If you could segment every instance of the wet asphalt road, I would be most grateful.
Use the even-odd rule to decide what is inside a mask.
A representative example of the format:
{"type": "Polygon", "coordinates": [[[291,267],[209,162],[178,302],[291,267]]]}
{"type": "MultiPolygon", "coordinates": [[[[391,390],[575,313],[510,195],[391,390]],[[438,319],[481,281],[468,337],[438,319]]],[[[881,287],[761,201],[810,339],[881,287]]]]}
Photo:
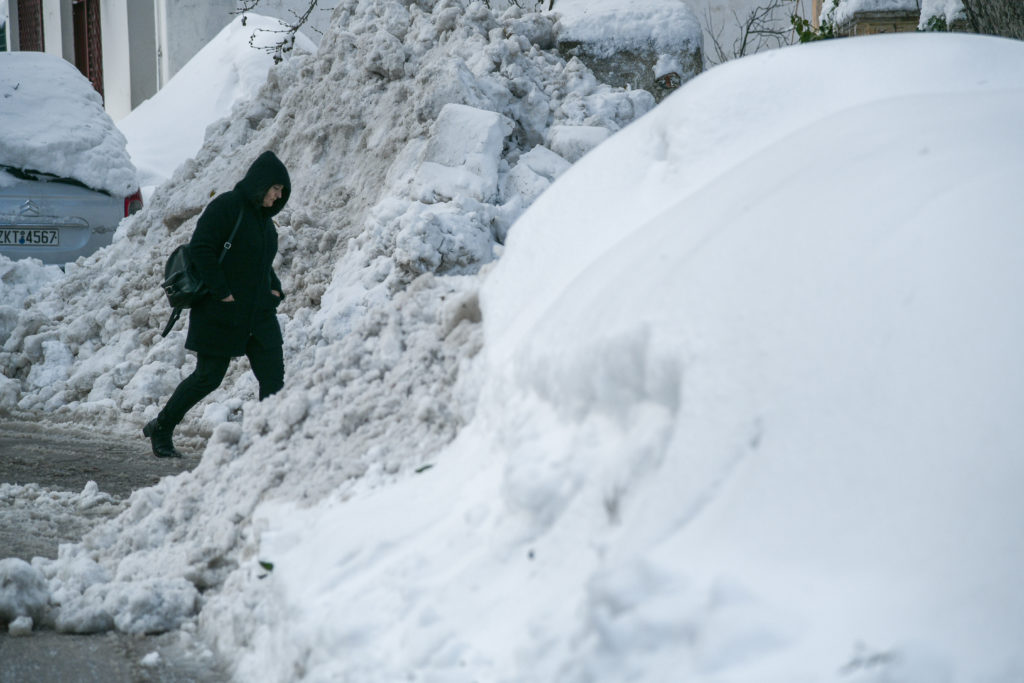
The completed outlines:
{"type": "MultiPolygon", "coordinates": [[[[11,637],[3,627],[0,631],[0,683],[210,683],[228,680],[225,670],[186,633],[172,633],[138,638],[116,633],[87,636],[68,635],[40,629],[29,636],[11,637]]],[[[156,459],[151,453],[146,440],[123,434],[100,432],[78,425],[44,425],[0,416],[0,484],[37,485],[49,491],[81,492],[89,481],[95,481],[101,491],[123,501],[135,490],[155,484],[162,477],[196,467],[200,456],[187,454],[183,459],[156,459]]],[[[17,556],[27,561],[36,556],[56,558],[59,543],[75,542],[95,524],[116,513],[116,507],[91,511],[92,518],[76,520],[46,518],[55,514],[44,506],[37,510],[7,510],[0,503],[0,559],[17,556]]]]}
{"type": "Polygon", "coordinates": [[[153,457],[140,429],[138,435],[100,433],[81,426],[42,424],[0,418],[0,483],[38,483],[49,488],[80,491],[90,479],[96,481],[102,491],[125,498],[135,489],[153,485],[163,476],[192,468],[198,463],[198,455],[192,455],[179,459],[164,459],[153,457]]]}
{"type": "MultiPolygon", "coordinates": [[[[0,418],[0,483],[21,484],[35,483],[48,489],[80,493],[90,480],[95,481],[101,491],[126,500],[134,490],[156,484],[163,476],[175,474],[198,465],[198,455],[177,459],[162,459],[154,457],[140,431],[138,438],[123,434],[98,433],[78,426],[41,424],[0,418]]],[[[56,558],[58,543],[74,542],[86,529],[77,524],[52,524],[48,531],[45,524],[33,524],[29,534],[24,525],[0,524],[0,558],[19,557],[28,561],[34,556],[56,558]]]]}

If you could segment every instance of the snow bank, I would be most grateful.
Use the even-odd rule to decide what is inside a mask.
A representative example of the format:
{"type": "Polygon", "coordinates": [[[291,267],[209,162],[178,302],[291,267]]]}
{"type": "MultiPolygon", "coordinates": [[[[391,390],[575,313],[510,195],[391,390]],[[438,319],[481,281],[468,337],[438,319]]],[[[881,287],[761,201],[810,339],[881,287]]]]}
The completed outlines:
{"type": "MultiPolygon", "coordinates": [[[[603,86],[578,61],[568,63],[508,31],[519,25],[519,10],[508,11],[500,20],[478,4],[466,3],[467,18],[455,18],[460,5],[441,4],[430,14],[415,4],[384,3],[379,7],[339,8],[336,29],[318,58],[299,56],[272,70],[266,87],[233,116],[209,127],[207,144],[193,160],[187,160],[141,214],[123,221],[113,244],[46,289],[15,272],[15,286],[36,293],[28,296],[1,341],[5,373],[22,384],[18,401],[0,406],[8,410],[86,412],[118,420],[126,412],[134,424],[152,413],[190,367],[181,347],[181,330],[162,340],[156,332],[168,313],[157,286],[165,254],[186,239],[211,194],[231,188],[257,151],[273,145],[297,177],[291,204],[281,218],[281,271],[290,295],[282,319],[292,330],[289,365],[297,372],[318,363],[358,362],[351,356],[317,360],[312,349],[323,334],[332,343],[353,328],[352,316],[366,317],[377,302],[387,299],[427,272],[464,273],[491,259],[491,250],[525,206],[564,166],[552,161],[537,165],[543,148],[519,168],[519,159],[547,141],[549,131],[579,125],[611,133],[651,108],[653,100],[647,92],[628,92],[603,86]],[[460,104],[510,121],[479,139],[480,151],[455,147],[459,132],[439,117],[446,105],[460,104]],[[32,372],[59,380],[42,385],[27,381],[32,372]],[[518,194],[525,181],[530,187],[528,198],[518,194]]],[[[230,403],[227,411],[237,416],[241,403],[230,403]]],[[[194,425],[208,432],[213,423],[194,425]]]]}
{"type": "MultiPolygon", "coordinates": [[[[147,199],[153,188],[168,179],[179,165],[196,154],[202,145],[207,125],[229,115],[235,104],[252,96],[266,80],[268,72],[274,63],[273,55],[259,48],[272,45],[279,34],[281,23],[276,19],[249,13],[243,26],[242,17],[236,18],[205,46],[152,97],[141,104],[116,124],[127,139],[129,152],[140,173],[142,186],[147,187],[147,199]]],[[[316,45],[306,36],[299,32],[294,49],[306,53],[316,52],[316,45]]]]}
{"type": "Polygon", "coordinates": [[[570,163],[545,145],[552,130],[582,126],[609,136],[652,108],[651,94],[603,86],[584,65],[534,45],[525,35],[550,35],[554,18],[513,8],[499,15],[478,2],[352,2],[341,3],[316,55],[298,55],[269,70],[266,84],[227,118],[208,126],[203,147],[158,188],[144,210],[122,222],[112,244],[26,296],[1,338],[0,365],[6,377],[0,411],[83,421],[135,435],[194,365],[183,349],[182,325],[163,340],[158,333],[169,312],[158,286],[165,257],[187,238],[211,195],[231,188],[259,152],[272,147],[289,167],[294,187],[289,205],[279,216],[280,254],[275,266],[289,295],[279,311],[285,338],[286,389],[260,404],[244,361],[233,365],[223,386],[182,424],[175,438],[187,449],[209,442],[197,468],[133,495],[121,517],[99,527],[44,566],[58,610],[58,629],[83,632],[113,627],[137,633],[173,628],[201,608],[204,632],[231,657],[277,616],[252,601],[265,590],[256,562],[251,512],[267,499],[316,501],[329,494],[400,479],[427,465],[470,417],[477,397],[472,360],[480,349],[479,270],[494,259],[512,222],[570,163]],[[236,620],[237,609],[257,611],[236,620]]]}
{"type": "Polygon", "coordinates": [[[48,613],[49,591],[47,583],[42,573],[27,562],[16,558],[0,559],[0,627],[11,625],[15,631],[23,630],[26,617],[35,621],[41,620],[48,613]]]}
{"type": "Polygon", "coordinates": [[[928,30],[929,20],[940,17],[947,27],[965,19],[963,0],[840,0],[834,10],[831,1],[823,2],[820,21],[833,21],[837,24],[842,24],[851,20],[856,13],[863,12],[896,11],[913,12],[920,10],[919,30],[928,30]]]}
{"type": "Polygon", "coordinates": [[[10,623],[8,628],[9,634],[14,637],[18,637],[30,635],[34,626],[34,622],[32,618],[27,616],[19,616],[10,623]]]}
{"type": "Polygon", "coordinates": [[[556,28],[560,41],[576,41],[603,47],[605,57],[624,50],[635,51],[654,50],[660,53],[678,53],[687,45],[700,46],[703,34],[699,21],[684,0],[637,0],[627,3],[616,0],[558,0],[553,10],[560,18],[556,28]]]}
{"type": "Polygon", "coordinates": [[[36,567],[43,575],[58,629],[158,632],[197,617],[202,635],[235,663],[238,680],[663,680],[666,674],[695,681],[1016,680],[1023,671],[1014,640],[1024,627],[1015,574],[1024,556],[1017,530],[1021,394],[1020,239],[1007,217],[1024,155],[1014,118],[1022,105],[1019,42],[959,36],[900,36],[799,47],[729,63],[690,83],[640,122],[621,130],[652,106],[650,95],[603,87],[586,67],[529,42],[553,26],[548,15],[496,14],[477,1],[369,2],[342,2],[318,52],[272,68],[261,92],[209,129],[204,146],[118,232],[114,243],[25,299],[2,343],[0,409],[137,431],[191,367],[180,331],[158,338],[167,310],[157,289],[163,257],[187,237],[211,194],[230,188],[260,151],[273,147],[292,171],[293,197],[280,222],[287,388],[259,404],[243,362],[181,429],[183,438],[210,438],[198,467],[133,494],[122,514],[36,567]],[[566,172],[567,153],[609,138],[566,172]]]}
{"type": "MultiPolygon", "coordinates": [[[[99,490],[95,482],[89,481],[80,492],[49,490],[35,483],[21,485],[0,483],[0,517],[3,525],[0,531],[0,547],[10,553],[9,539],[24,552],[30,552],[34,549],[51,551],[63,543],[75,542],[98,525],[113,518],[126,507],[126,502],[99,490]],[[28,539],[28,543],[18,542],[19,537],[22,541],[28,539]]],[[[53,621],[48,611],[42,624],[52,627],[53,621]]],[[[5,451],[4,457],[15,457],[5,451]]],[[[43,558],[35,558],[36,563],[43,558]]]]}
{"type": "Polygon", "coordinates": [[[519,220],[482,290],[484,385],[474,418],[428,470],[385,487],[364,484],[313,506],[279,500],[259,507],[262,614],[279,616],[257,632],[237,673],[286,680],[299,670],[306,680],[493,680],[882,681],[1017,681],[1024,673],[1019,644],[1024,618],[1018,575],[1024,556],[1017,485],[1021,478],[1024,318],[1017,300],[1024,244],[1010,197],[1024,167],[1024,137],[1011,132],[1024,100],[1021,43],[977,37],[911,35],[840,41],[776,51],[711,70],[568,170],[519,220]]]}
{"type": "Polygon", "coordinates": [[[838,25],[844,24],[852,19],[855,14],[862,12],[901,11],[916,12],[921,8],[921,0],[840,0],[836,6],[831,0],[826,0],[822,5],[820,18],[822,22],[833,22],[838,25]]]}
{"type": "Polygon", "coordinates": [[[101,97],[73,65],[57,56],[31,52],[3,52],[0,58],[0,164],[34,170],[75,179],[92,188],[118,196],[128,196],[139,188],[136,170],[125,148],[125,139],[104,110],[101,97]]]}
{"type": "Polygon", "coordinates": [[[944,21],[946,26],[951,26],[958,21],[962,21],[966,19],[965,9],[962,0],[921,0],[921,15],[919,28],[923,30],[928,28],[929,21],[933,18],[940,18],[944,21]]]}
{"type": "Polygon", "coordinates": [[[557,46],[563,55],[579,57],[600,77],[608,82],[630,88],[651,91],[658,101],[703,70],[703,32],[700,22],[683,0],[646,0],[626,3],[615,0],[567,0],[556,4],[553,13],[560,18],[555,28],[557,46]]]}
{"type": "Polygon", "coordinates": [[[57,265],[44,265],[37,261],[27,260],[12,260],[4,255],[0,255],[0,283],[3,287],[3,301],[0,305],[0,341],[7,339],[16,325],[25,301],[29,296],[37,293],[61,278],[63,274],[57,265]]]}

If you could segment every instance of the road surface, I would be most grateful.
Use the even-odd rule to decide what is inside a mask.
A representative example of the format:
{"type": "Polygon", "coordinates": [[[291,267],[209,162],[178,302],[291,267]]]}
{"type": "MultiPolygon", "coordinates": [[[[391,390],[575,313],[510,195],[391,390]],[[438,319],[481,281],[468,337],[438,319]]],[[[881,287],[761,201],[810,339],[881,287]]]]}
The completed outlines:
{"type": "MultiPolygon", "coordinates": [[[[187,453],[183,459],[158,459],[152,455],[143,437],[90,430],[84,426],[43,424],[0,417],[0,558],[18,557],[27,561],[36,556],[56,558],[59,543],[75,542],[93,526],[119,513],[132,491],[155,484],[162,477],[193,468],[199,463],[199,456],[187,453]],[[96,503],[83,510],[75,504],[91,480],[99,489],[91,494],[96,503]]],[[[47,630],[36,630],[29,636],[13,637],[0,628],[0,683],[186,683],[213,683],[227,680],[226,669],[187,631],[138,638],[117,633],[84,636],[61,634],[47,630]]]]}

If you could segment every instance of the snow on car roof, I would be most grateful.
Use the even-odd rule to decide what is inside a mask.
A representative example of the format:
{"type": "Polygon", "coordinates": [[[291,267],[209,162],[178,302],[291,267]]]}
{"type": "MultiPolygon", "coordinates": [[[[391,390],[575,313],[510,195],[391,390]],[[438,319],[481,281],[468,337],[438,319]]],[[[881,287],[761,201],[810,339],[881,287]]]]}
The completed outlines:
{"type": "Polygon", "coordinates": [[[0,164],[39,171],[76,180],[92,188],[120,196],[130,195],[138,189],[137,172],[127,152],[125,139],[104,109],[101,97],[74,66],[60,57],[36,52],[0,53],[0,164]]]}

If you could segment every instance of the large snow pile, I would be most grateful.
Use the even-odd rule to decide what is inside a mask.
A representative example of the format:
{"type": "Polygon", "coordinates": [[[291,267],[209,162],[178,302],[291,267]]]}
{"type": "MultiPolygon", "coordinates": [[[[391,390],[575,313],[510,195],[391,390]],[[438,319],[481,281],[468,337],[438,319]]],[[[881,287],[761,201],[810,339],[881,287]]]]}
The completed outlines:
{"type": "Polygon", "coordinates": [[[514,226],[505,254],[483,283],[484,387],[475,417],[429,472],[383,487],[364,486],[306,509],[299,501],[261,505],[259,559],[274,567],[265,580],[267,623],[244,658],[240,675],[286,680],[299,671],[307,680],[811,681],[1014,682],[1024,677],[1021,504],[1024,385],[1024,315],[1019,305],[1024,247],[1013,196],[1024,166],[1024,137],[1015,124],[1024,101],[1024,44],[976,37],[895,36],[799,47],[731,63],[703,76],[569,170],[514,226]]]}
{"type": "Polygon", "coordinates": [[[199,617],[200,632],[236,663],[238,680],[590,680],[1008,682],[1024,675],[1018,644],[1024,613],[1016,577],[1024,557],[1015,484],[1021,477],[1024,318],[1016,301],[1024,243],[1012,220],[1024,149],[1016,120],[1024,100],[1023,46],[1013,41],[965,36],[892,36],[792,48],[730,63],[700,77],[572,167],[542,195],[569,161],[556,149],[586,149],[648,109],[650,96],[600,86],[585,67],[529,45],[551,19],[513,9],[499,16],[477,2],[350,2],[339,7],[318,54],[275,66],[259,96],[210,129],[205,145],[117,234],[118,239],[5,317],[0,365],[14,384],[0,408],[137,429],[190,367],[179,330],[163,341],[157,331],[167,311],[156,290],[162,258],[188,235],[210,194],[230,187],[259,152],[272,146],[291,168],[295,191],[280,224],[288,385],[280,394],[258,404],[242,362],[183,431],[212,436],[197,469],[133,494],[124,513],[46,562],[8,569],[47,596],[60,629],[153,632],[199,617]]]}
{"type": "MultiPolygon", "coordinates": [[[[151,98],[142,103],[116,124],[127,139],[129,152],[140,174],[147,200],[154,186],[166,181],[180,164],[197,153],[202,145],[207,125],[229,115],[235,104],[250,97],[266,80],[268,71],[274,63],[273,55],[261,48],[272,46],[280,35],[281,24],[278,20],[249,13],[243,26],[243,17],[236,18],[205,46],[151,98]]],[[[307,37],[299,32],[294,49],[308,53],[315,52],[317,46],[307,37]]]]}
{"type": "MultiPolygon", "coordinates": [[[[68,277],[24,300],[23,309],[1,316],[2,368],[22,384],[19,399],[0,408],[89,414],[137,423],[151,414],[190,367],[183,367],[182,330],[161,341],[157,333],[168,312],[158,287],[164,258],[173,246],[186,240],[211,195],[231,188],[257,153],[270,146],[289,164],[295,183],[290,205],[280,217],[281,257],[278,267],[289,295],[283,308],[291,373],[319,365],[352,364],[363,375],[361,354],[397,362],[403,344],[374,348],[357,343],[358,353],[325,354],[312,348],[321,343],[355,344],[351,329],[365,323],[378,335],[387,316],[377,305],[395,296],[412,296],[431,281],[429,274],[471,273],[490,260],[512,221],[568,164],[548,147],[575,158],[653,106],[649,92],[616,90],[599,84],[584,65],[535,48],[521,34],[552,18],[511,9],[499,18],[479,2],[440,2],[431,10],[396,2],[343,4],[317,57],[297,57],[274,69],[259,95],[208,130],[204,149],[183,164],[142,213],[123,222],[112,245],[71,270],[68,277]]],[[[437,287],[460,289],[457,278],[437,287]]],[[[461,300],[447,305],[456,316],[461,300]]]]}
{"type": "Polygon", "coordinates": [[[788,49],[732,63],[707,73],[573,167],[516,223],[504,255],[483,283],[484,387],[475,417],[429,472],[383,487],[364,486],[306,509],[299,501],[261,505],[259,559],[274,566],[264,582],[267,623],[245,656],[240,673],[285,680],[299,671],[309,680],[795,681],[1014,682],[1024,677],[1021,505],[1024,385],[1024,317],[1016,297],[1024,282],[1014,189],[1024,169],[1024,137],[1014,124],[1024,103],[1024,44],[963,36],[889,36],[788,49]]]}
{"type": "MultiPolygon", "coordinates": [[[[111,246],[78,263],[13,306],[0,305],[1,410],[125,430],[134,437],[195,363],[184,351],[182,325],[164,340],[158,334],[169,312],[159,288],[164,258],[187,238],[211,195],[231,188],[259,152],[272,147],[292,171],[293,190],[288,208],[278,216],[281,251],[276,267],[288,296],[279,313],[285,336],[286,390],[259,405],[244,361],[234,364],[222,388],[190,415],[177,434],[180,445],[195,448],[213,434],[197,469],[134,495],[120,520],[97,529],[78,546],[65,546],[56,562],[40,563],[60,608],[54,623],[63,630],[84,631],[113,627],[132,632],[174,628],[215,596],[225,580],[243,591],[259,591],[250,518],[254,506],[268,497],[314,502],[326,494],[407,474],[431,460],[471,416],[476,385],[461,386],[480,344],[477,271],[499,252],[508,227],[569,163],[559,151],[576,158],[654,106],[651,94],[602,86],[583,64],[540,49],[525,36],[551,34],[554,17],[512,8],[498,15],[479,2],[351,2],[340,5],[316,55],[299,55],[273,68],[259,94],[207,129],[205,145],[161,186],[143,211],[123,221],[111,246]]],[[[220,631],[226,647],[247,642],[263,622],[252,618],[220,631]]]]}
{"type": "Polygon", "coordinates": [[[485,284],[484,318],[495,396],[526,409],[496,420],[509,436],[474,444],[474,451],[505,452],[502,513],[526,516],[538,557],[549,543],[564,558],[589,554],[593,564],[580,585],[575,637],[557,664],[572,673],[558,680],[586,680],[592,671],[615,681],[673,670],[681,680],[1013,681],[1023,677],[1024,602],[1017,577],[1024,550],[1018,528],[1024,509],[1014,484],[1022,477],[1024,369],[1015,359],[1024,337],[1024,319],[1014,294],[1024,283],[1020,267],[1024,246],[1011,190],[1024,168],[1024,135],[1012,125],[1024,101],[1024,44],[1001,40],[908,36],[836,43],[769,54],[713,72],[575,167],[518,222],[504,258],[485,284]],[[608,524],[594,532],[582,513],[605,505],[608,524]],[[629,215],[606,198],[613,187],[630,193],[629,215]],[[568,243],[586,245],[568,257],[550,258],[568,243]],[[546,229],[554,220],[573,227],[556,236],[546,229]],[[796,96],[801,81],[822,84],[796,96]],[[508,429],[546,421],[546,429],[508,429]]]}
{"type": "Polygon", "coordinates": [[[72,64],[54,55],[31,52],[0,52],[0,164],[47,173],[77,180],[89,187],[118,196],[128,196],[139,188],[137,174],[125,148],[125,139],[104,110],[101,96],[72,64]]]}

